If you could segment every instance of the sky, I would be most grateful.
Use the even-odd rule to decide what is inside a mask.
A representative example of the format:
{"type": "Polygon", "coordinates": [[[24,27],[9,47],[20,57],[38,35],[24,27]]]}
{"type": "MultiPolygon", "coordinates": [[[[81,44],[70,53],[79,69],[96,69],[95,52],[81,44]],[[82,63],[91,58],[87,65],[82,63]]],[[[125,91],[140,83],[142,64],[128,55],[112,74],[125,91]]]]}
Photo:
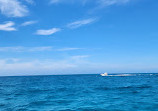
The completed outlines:
{"type": "Polygon", "coordinates": [[[65,74],[91,74],[107,72],[112,73],[136,73],[145,72],[149,73],[154,72],[158,72],[158,29],[158,0],[0,0],[0,76],[17,75],[42,75],[65,74]]]}

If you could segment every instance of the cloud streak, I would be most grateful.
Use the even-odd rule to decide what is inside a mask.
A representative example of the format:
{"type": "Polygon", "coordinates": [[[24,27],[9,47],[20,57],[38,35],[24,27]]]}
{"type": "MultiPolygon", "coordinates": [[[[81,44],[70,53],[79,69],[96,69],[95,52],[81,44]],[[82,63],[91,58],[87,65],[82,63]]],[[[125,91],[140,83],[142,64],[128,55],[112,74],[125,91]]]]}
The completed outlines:
{"type": "Polygon", "coordinates": [[[40,35],[51,35],[55,33],[60,31],[62,29],[58,28],[53,28],[46,30],[40,29],[42,30],[37,30],[35,34],[40,35]]]}
{"type": "Polygon", "coordinates": [[[70,28],[77,28],[82,26],[85,25],[92,23],[97,20],[95,19],[97,18],[88,18],[90,19],[86,19],[77,21],[67,24],[67,27],[70,28]]]}
{"type": "Polygon", "coordinates": [[[102,6],[108,6],[116,4],[123,4],[129,2],[131,0],[98,0],[98,3],[102,6]]]}
{"type": "Polygon", "coordinates": [[[131,0],[50,0],[50,3],[54,4],[59,3],[81,3],[85,5],[87,3],[93,3],[98,4],[102,6],[108,6],[116,4],[120,4],[129,2],[131,0]]]}
{"type": "Polygon", "coordinates": [[[44,51],[50,51],[54,48],[50,46],[44,47],[24,47],[20,46],[18,47],[0,47],[0,52],[31,52],[44,51]]]}
{"type": "Polygon", "coordinates": [[[21,26],[26,26],[31,25],[37,23],[37,21],[27,21],[23,23],[22,22],[21,26]]]}
{"type": "Polygon", "coordinates": [[[84,48],[60,48],[62,49],[57,49],[57,51],[67,51],[80,50],[84,48]]]}
{"type": "Polygon", "coordinates": [[[16,25],[15,24],[14,22],[10,21],[8,22],[7,22],[4,24],[0,24],[0,30],[5,31],[16,31],[16,28],[12,26],[16,25]]]}
{"type": "Polygon", "coordinates": [[[76,56],[75,56],[70,57],[74,60],[78,60],[90,57],[89,55],[78,55],[76,56]]]}
{"type": "Polygon", "coordinates": [[[23,5],[20,1],[16,0],[0,0],[0,9],[1,13],[9,17],[22,17],[27,15],[28,13],[28,11],[25,5],[23,5]]]}
{"type": "Polygon", "coordinates": [[[30,4],[34,4],[34,0],[25,0],[26,2],[30,4]]]}
{"type": "Polygon", "coordinates": [[[0,52],[34,52],[49,51],[72,51],[77,50],[81,50],[84,48],[54,48],[51,46],[36,47],[27,47],[17,46],[15,47],[0,47],[0,52]]]}

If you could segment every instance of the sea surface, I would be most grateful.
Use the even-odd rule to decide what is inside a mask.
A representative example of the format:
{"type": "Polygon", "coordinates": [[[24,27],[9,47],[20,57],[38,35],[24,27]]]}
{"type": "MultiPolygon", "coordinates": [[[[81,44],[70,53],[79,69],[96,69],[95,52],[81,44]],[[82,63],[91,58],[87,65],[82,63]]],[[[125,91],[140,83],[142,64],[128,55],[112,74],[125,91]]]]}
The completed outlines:
{"type": "Polygon", "coordinates": [[[103,77],[99,75],[93,74],[87,75],[65,75],[43,76],[24,76],[0,77],[0,111],[158,111],[158,74],[133,74],[129,76],[111,76],[103,77]]]}

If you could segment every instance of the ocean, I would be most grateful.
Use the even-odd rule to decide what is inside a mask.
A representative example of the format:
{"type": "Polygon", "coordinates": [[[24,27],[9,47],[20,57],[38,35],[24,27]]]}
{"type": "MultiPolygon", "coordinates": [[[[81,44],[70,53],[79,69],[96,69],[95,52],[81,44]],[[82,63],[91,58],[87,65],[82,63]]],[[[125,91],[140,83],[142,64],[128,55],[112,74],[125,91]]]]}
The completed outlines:
{"type": "Polygon", "coordinates": [[[63,75],[41,76],[20,76],[4,77],[0,77],[0,111],[158,111],[158,74],[134,74],[130,76],[109,76],[103,77],[98,74],[88,74],[86,75],[63,75]]]}

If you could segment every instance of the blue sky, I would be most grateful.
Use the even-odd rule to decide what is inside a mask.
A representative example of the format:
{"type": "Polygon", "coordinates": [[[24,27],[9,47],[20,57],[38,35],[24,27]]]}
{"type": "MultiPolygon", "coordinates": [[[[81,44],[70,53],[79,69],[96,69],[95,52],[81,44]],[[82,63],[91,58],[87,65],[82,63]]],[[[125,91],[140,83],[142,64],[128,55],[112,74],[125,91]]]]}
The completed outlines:
{"type": "Polygon", "coordinates": [[[123,72],[158,72],[158,54],[157,50],[158,34],[158,1],[156,0],[0,0],[0,75],[33,75],[64,74],[80,74],[108,72],[112,73],[123,72]]]}

